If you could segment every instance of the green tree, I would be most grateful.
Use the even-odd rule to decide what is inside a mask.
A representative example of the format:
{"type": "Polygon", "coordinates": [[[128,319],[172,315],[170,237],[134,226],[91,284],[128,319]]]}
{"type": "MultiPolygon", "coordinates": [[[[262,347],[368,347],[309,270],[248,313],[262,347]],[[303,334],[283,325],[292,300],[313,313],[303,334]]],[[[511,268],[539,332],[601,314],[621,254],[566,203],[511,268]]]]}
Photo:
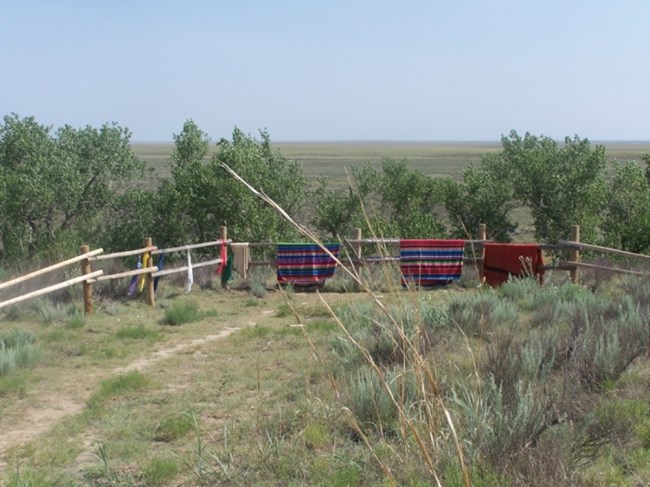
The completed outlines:
{"type": "Polygon", "coordinates": [[[642,157],[643,162],[646,164],[645,175],[648,184],[650,184],[650,154],[644,154],[642,157]]]}
{"type": "Polygon", "coordinates": [[[650,251],[650,190],[643,169],[634,161],[615,165],[613,176],[608,184],[605,213],[602,228],[606,245],[628,251],[639,253],[650,251]]]}
{"type": "Polygon", "coordinates": [[[439,216],[443,203],[444,197],[443,186],[440,181],[415,170],[410,170],[407,159],[399,160],[385,159],[382,164],[382,171],[379,188],[381,204],[387,219],[390,234],[404,238],[422,238],[441,237],[446,234],[446,229],[439,216]]]}
{"type": "Polygon", "coordinates": [[[377,220],[376,215],[364,214],[364,210],[372,212],[371,203],[371,194],[375,200],[379,192],[380,176],[377,170],[368,163],[361,167],[353,167],[350,171],[348,179],[348,188],[339,190],[330,188],[328,178],[323,175],[318,179],[318,187],[311,195],[311,202],[315,212],[310,222],[323,234],[337,239],[351,236],[354,228],[360,228],[365,232],[369,231],[367,219],[377,220]]]}
{"type": "Polygon", "coordinates": [[[286,158],[279,151],[272,148],[269,134],[265,131],[260,131],[261,140],[256,139],[235,128],[232,135],[232,141],[222,138],[217,146],[217,153],[213,156],[210,166],[216,187],[212,193],[214,211],[229,228],[229,235],[241,241],[257,241],[287,239],[296,234],[296,230],[270,207],[237,181],[221,166],[222,161],[236,172],[252,186],[268,195],[290,215],[296,215],[305,201],[307,185],[300,163],[286,158]]]}
{"type": "Polygon", "coordinates": [[[450,179],[445,180],[445,204],[452,227],[452,234],[458,238],[476,237],[480,223],[486,223],[490,238],[498,241],[507,242],[511,240],[511,235],[518,226],[511,218],[511,211],[516,207],[513,195],[513,186],[508,173],[508,169],[501,158],[488,154],[482,158],[482,164],[478,168],[471,165],[463,171],[463,183],[458,183],[450,179]]]}
{"type": "Polygon", "coordinates": [[[181,133],[173,135],[175,146],[171,158],[171,170],[174,186],[161,186],[159,193],[160,198],[159,204],[163,206],[165,212],[175,208],[173,220],[169,220],[164,228],[169,237],[182,233],[194,240],[201,242],[218,237],[219,213],[215,213],[214,202],[215,194],[218,190],[218,184],[214,177],[214,171],[210,164],[209,158],[210,142],[208,135],[199,128],[192,119],[185,121],[181,133]],[[170,230],[173,225],[177,230],[170,230]]]}
{"type": "Polygon", "coordinates": [[[572,224],[580,224],[585,241],[593,241],[596,237],[605,195],[604,171],[606,164],[604,147],[598,145],[593,148],[588,140],[577,137],[564,139],[564,144],[560,144],[548,137],[536,137],[526,133],[523,138],[513,131],[506,137],[502,137],[503,150],[497,156],[509,171],[514,190],[513,195],[530,209],[534,222],[536,239],[544,241],[554,241],[568,236],[572,224]]]}
{"type": "Polygon", "coordinates": [[[364,233],[409,238],[439,237],[445,235],[446,229],[440,218],[444,199],[444,185],[441,181],[410,169],[407,160],[395,160],[387,158],[382,161],[381,171],[377,170],[368,163],[364,167],[352,169],[349,189],[342,191],[329,190],[327,178],[321,178],[314,194],[315,215],[311,222],[321,231],[333,236],[351,235],[352,228],[359,227],[364,233]]]}
{"type": "Polygon", "coordinates": [[[132,179],[142,174],[144,165],[130,149],[130,131],[115,124],[105,124],[99,129],[88,126],[80,129],[64,126],[52,134],[52,128],[37,123],[33,117],[21,118],[13,114],[4,117],[0,130],[0,174],[4,189],[1,193],[3,210],[0,216],[0,224],[4,259],[13,261],[33,256],[38,253],[57,251],[76,251],[82,242],[95,243],[100,230],[110,218],[106,215],[118,194],[126,188],[132,179]]]}

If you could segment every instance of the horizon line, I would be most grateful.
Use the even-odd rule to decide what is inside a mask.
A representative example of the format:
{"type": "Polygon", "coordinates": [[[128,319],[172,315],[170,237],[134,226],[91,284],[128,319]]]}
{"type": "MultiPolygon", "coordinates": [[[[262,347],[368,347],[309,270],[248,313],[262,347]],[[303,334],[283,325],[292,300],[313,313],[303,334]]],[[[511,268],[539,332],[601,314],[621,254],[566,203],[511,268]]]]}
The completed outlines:
{"type": "MultiPolygon", "coordinates": [[[[501,139],[434,139],[430,140],[418,139],[409,140],[405,139],[324,139],[302,140],[288,140],[271,140],[271,144],[365,144],[441,144],[501,144],[501,139]]],[[[650,144],[650,139],[593,139],[589,142],[597,144],[613,143],[636,144],[650,144]]],[[[140,144],[144,145],[149,144],[174,144],[174,140],[132,140],[130,144],[140,144]]],[[[210,140],[210,144],[217,142],[210,140]]]]}

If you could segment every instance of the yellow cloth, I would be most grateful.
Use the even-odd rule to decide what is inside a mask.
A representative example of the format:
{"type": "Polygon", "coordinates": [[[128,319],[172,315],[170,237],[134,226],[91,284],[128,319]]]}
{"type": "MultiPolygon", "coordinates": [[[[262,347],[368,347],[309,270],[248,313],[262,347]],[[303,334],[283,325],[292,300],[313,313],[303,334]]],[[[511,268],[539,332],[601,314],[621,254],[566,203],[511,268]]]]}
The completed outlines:
{"type": "Polygon", "coordinates": [[[247,271],[249,266],[250,258],[249,243],[231,243],[231,248],[233,255],[233,266],[234,270],[240,274],[244,280],[247,276],[247,271]]]}
{"type": "MultiPolygon", "coordinates": [[[[146,273],[145,275],[144,273],[139,275],[138,286],[138,292],[141,293],[144,289],[145,284],[146,280],[146,273]]],[[[145,268],[150,267],[151,261],[151,254],[147,251],[143,256],[142,267],[145,268]]]]}

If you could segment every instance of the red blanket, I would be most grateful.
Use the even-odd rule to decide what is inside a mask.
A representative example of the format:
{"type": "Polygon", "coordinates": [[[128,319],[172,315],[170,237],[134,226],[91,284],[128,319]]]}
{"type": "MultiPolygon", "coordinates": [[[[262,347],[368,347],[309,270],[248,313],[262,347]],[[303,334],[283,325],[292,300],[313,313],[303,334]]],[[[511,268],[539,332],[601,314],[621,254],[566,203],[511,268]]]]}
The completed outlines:
{"type": "Polygon", "coordinates": [[[543,282],[544,266],[542,253],[537,244],[515,244],[493,243],[484,243],[485,255],[483,265],[483,274],[487,283],[491,286],[495,287],[507,281],[510,275],[521,277],[535,275],[541,284],[543,282]]]}

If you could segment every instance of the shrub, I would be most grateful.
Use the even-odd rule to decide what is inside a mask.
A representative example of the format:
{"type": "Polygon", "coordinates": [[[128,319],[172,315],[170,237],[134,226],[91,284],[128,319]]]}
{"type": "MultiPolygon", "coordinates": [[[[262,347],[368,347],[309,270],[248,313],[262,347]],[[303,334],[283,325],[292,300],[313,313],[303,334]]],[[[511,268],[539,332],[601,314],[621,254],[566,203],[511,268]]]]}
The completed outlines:
{"type": "Polygon", "coordinates": [[[197,304],[193,302],[178,302],[172,304],[165,312],[162,322],[163,324],[173,326],[178,326],[189,323],[199,321],[203,316],[199,309],[197,304]]]}
{"type": "Polygon", "coordinates": [[[517,310],[511,303],[499,299],[498,295],[491,292],[478,294],[456,295],[449,300],[448,315],[450,321],[457,326],[466,334],[470,336],[483,336],[489,331],[493,331],[496,326],[507,326],[516,323],[518,316],[517,310]]]}
{"type": "Polygon", "coordinates": [[[401,367],[395,367],[384,372],[385,381],[390,390],[390,394],[376,372],[367,366],[361,366],[351,380],[348,391],[350,408],[355,418],[359,423],[371,427],[377,431],[384,433],[393,429],[400,410],[407,411],[413,407],[416,400],[416,386],[414,372],[401,367]]]}
{"type": "Polygon", "coordinates": [[[173,458],[164,458],[156,457],[151,459],[143,469],[143,473],[142,474],[145,484],[152,487],[166,485],[176,476],[179,470],[179,467],[173,458]]]}
{"type": "Polygon", "coordinates": [[[153,435],[154,440],[167,442],[175,440],[185,435],[194,429],[195,425],[195,419],[192,414],[184,413],[164,417],[155,427],[153,435]]]}
{"type": "Polygon", "coordinates": [[[0,376],[6,375],[16,369],[27,367],[35,362],[38,357],[38,351],[34,345],[35,337],[32,333],[24,330],[15,330],[5,335],[0,335],[0,376]]]}
{"type": "Polygon", "coordinates": [[[452,392],[452,403],[458,419],[457,423],[463,425],[462,434],[466,441],[467,457],[479,462],[483,460],[494,466],[503,465],[503,461],[519,454],[531,446],[545,429],[551,413],[550,402],[531,386],[523,381],[516,382],[512,396],[507,401],[503,394],[503,389],[491,378],[483,382],[480,388],[474,388],[460,383],[452,392]]]}

